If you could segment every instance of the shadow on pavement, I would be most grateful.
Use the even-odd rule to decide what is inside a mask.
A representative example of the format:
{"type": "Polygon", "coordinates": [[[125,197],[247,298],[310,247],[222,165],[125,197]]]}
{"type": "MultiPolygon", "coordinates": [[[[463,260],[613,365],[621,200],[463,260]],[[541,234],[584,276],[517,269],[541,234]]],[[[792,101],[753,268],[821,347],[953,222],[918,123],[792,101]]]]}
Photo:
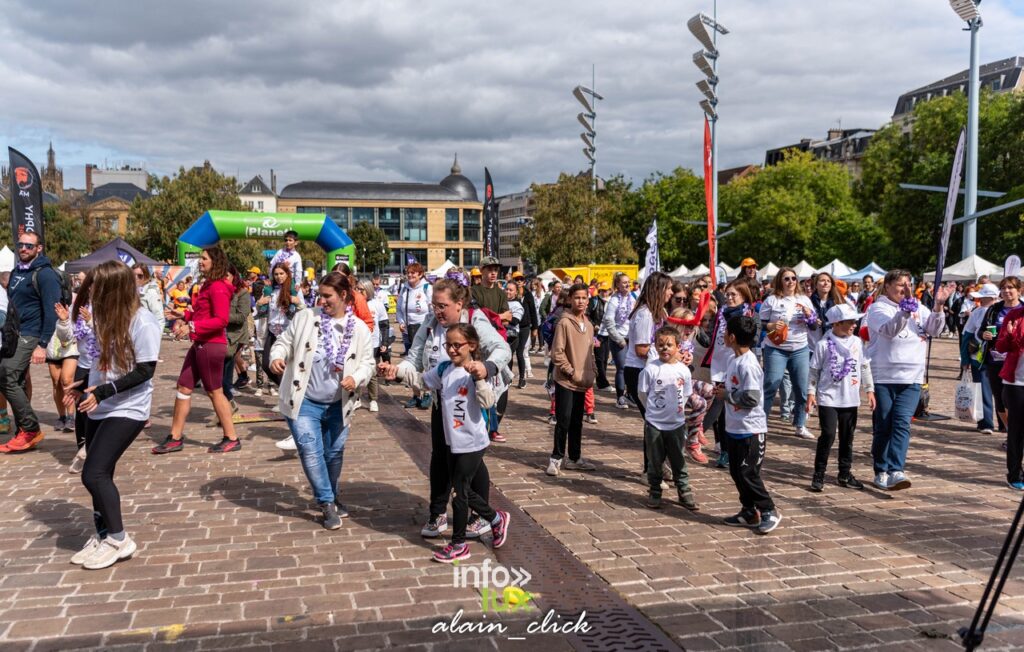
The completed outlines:
{"type": "Polygon", "coordinates": [[[88,536],[85,530],[92,528],[92,511],[76,503],[66,500],[49,499],[27,502],[24,506],[26,513],[34,520],[44,525],[50,529],[50,533],[46,533],[39,538],[55,537],[54,547],[62,550],[77,551],[81,548],[84,539],[88,536]]]}

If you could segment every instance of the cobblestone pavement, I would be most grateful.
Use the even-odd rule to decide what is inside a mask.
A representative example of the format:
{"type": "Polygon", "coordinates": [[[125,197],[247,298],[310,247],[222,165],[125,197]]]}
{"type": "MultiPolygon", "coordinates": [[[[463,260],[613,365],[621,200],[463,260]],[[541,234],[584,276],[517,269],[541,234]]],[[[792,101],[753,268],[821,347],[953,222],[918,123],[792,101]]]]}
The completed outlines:
{"type": "MultiPolygon", "coordinates": [[[[527,585],[542,609],[508,614],[483,611],[479,589],[453,587],[453,569],[427,560],[433,544],[418,535],[426,513],[427,412],[398,407],[407,392],[391,386],[394,399],[383,398],[380,418],[358,411],[346,451],[342,494],[353,516],[335,533],[319,527],[306,481],[294,456],[281,454],[272,443],[285,434],[282,422],[239,426],[242,452],[215,457],[204,450],[220,433],[202,426],[188,430],[186,451],[157,458],[147,449],[167,434],[175,379],[185,346],[165,340],[152,429],[145,432],[121,461],[118,472],[128,530],[141,546],[136,558],[102,571],[84,571],[66,562],[92,528],[88,495],[66,468],[74,453],[73,435],[48,433],[37,451],[0,457],[0,650],[101,648],[252,649],[567,649],[586,646],[627,649],[611,642],[629,630],[634,607],[684,649],[816,650],[821,649],[956,650],[955,629],[969,621],[1019,498],[1007,489],[999,436],[985,436],[956,421],[916,424],[907,467],[915,487],[895,494],[840,489],[831,472],[823,495],[807,492],[814,443],[797,440],[771,419],[765,477],[785,518],[779,530],[766,537],[721,526],[719,519],[736,511],[736,492],[725,470],[691,465],[691,479],[703,511],[693,515],[673,504],[658,513],[642,507],[639,415],[612,409],[613,394],[598,392],[598,426],[584,426],[584,455],[598,464],[596,472],[545,476],[551,433],[540,372],[526,390],[512,390],[505,444],[492,446],[488,456],[494,502],[514,510],[510,544],[496,553],[474,542],[472,565],[503,563],[546,571],[527,585]],[[551,608],[567,612],[576,585],[607,600],[611,616],[597,612],[589,638],[524,633],[551,608]],[[503,623],[505,634],[436,633],[436,623],[448,623],[461,608],[463,622],[503,623]]],[[[1024,645],[1024,583],[1009,582],[985,647],[1011,649],[1024,645]]],[[[951,415],[955,381],[954,345],[937,341],[932,383],[933,411],[951,415]]],[[[868,414],[861,412],[854,471],[865,480],[870,477],[868,414]]],[[[32,370],[44,424],[54,422],[42,368],[32,370]]],[[[197,394],[192,424],[210,417],[209,403],[197,394]]],[[[245,413],[270,403],[251,394],[240,398],[245,413]]],[[[633,649],[652,649],[658,645],[637,637],[633,649]]]]}

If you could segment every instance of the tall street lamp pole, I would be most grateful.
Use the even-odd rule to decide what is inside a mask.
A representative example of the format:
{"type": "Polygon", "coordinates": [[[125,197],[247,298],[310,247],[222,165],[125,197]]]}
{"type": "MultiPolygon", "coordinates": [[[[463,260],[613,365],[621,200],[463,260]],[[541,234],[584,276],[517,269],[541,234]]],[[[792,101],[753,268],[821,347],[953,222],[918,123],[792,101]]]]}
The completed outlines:
{"type": "MultiPolygon", "coordinates": [[[[595,69],[592,65],[592,87],[590,88],[580,85],[574,88],[573,95],[585,110],[577,115],[577,119],[585,130],[579,135],[585,146],[582,151],[590,164],[590,173],[592,184],[592,192],[596,195],[597,187],[596,164],[596,101],[605,99],[592,88],[596,85],[595,69]]],[[[592,224],[591,233],[592,258],[596,257],[596,224],[592,224]]]]}
{"type": "MultiPolygon", "coordinates": [[[[965,181],[965,217],[976,212],[978,192],[978,144],[979,122],[980,71],[979,56],[979,30],[983,23],[978,7],[980,0],[950,0],[951,7],[967,24],[966,30],[971,33],[968,93],[968,114],[965,181]]],[[[962,255],[966,258],[976,253],[977,239],[977,220],[971,220],[964,223],[962,255]]]]}

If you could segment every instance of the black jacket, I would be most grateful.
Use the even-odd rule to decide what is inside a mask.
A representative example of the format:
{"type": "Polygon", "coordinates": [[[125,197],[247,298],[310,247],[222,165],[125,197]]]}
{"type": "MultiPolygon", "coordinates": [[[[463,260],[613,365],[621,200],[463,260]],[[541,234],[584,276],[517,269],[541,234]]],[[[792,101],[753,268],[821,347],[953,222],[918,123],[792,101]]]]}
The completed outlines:
{"type": "Polygon", "coordinates": [[[586,315],[593,325],[596,333],[599,329],[600,330],[604,315],[606,306],[606,302],[598,296],[591,297],[587,308],[586,315]]]}

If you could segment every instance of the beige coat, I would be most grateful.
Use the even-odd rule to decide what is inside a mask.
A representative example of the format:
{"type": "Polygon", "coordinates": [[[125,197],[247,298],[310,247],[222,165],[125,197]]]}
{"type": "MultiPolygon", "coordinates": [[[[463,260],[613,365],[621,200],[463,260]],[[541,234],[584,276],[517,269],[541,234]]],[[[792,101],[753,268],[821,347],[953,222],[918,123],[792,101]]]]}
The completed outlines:
{"type": "MultiPolygon", "coordinates": [[[[282,415],[293,419],[297,417],[305,395],[320,334],[321,309],[317,308],[297,311],[286,329],[272,346],[270,360],[284,359],[287,363],[280,386],[279,406],[282,415]]],[[[344,376],[353,378],[357,390],[368,383],[375,371],[370,331],[363,321],[351,313],[350,318],[354,323],[352,341],[345,361],[344,376]]],[[[343,391],[343,416],[345,424],[349,424],[355,404],[355,392],[343,391]]]]}
{"type": "Polygon", "coordinates": [[[555,367],[554,381],[572,391],[583,392],[594,386],[596,378],[596,368],[593,343],[594,337],[593,325],[585,315],[578,318],[566,311],[556,324],[551,356],[555,367]]]}

